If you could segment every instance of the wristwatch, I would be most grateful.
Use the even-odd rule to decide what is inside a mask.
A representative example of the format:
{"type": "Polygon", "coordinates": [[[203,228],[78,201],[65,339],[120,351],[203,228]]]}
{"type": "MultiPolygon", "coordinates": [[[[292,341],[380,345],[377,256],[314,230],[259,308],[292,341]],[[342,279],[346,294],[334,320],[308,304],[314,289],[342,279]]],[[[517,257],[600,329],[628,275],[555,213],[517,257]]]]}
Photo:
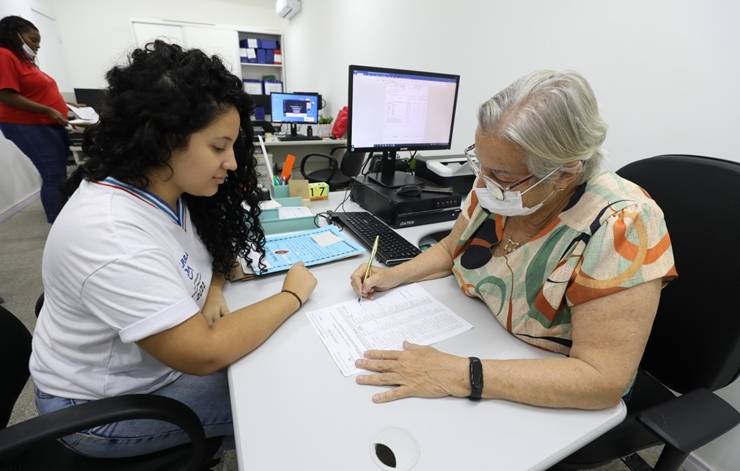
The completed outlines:
{"type": "Polygon", "coordinates": [[[469,371],[471,391],[468,398],[473,401],[480,401],[484,384],[483,379],[483,373],[482,364],[479,358],[475,357],[469,357],[469,371]]]}

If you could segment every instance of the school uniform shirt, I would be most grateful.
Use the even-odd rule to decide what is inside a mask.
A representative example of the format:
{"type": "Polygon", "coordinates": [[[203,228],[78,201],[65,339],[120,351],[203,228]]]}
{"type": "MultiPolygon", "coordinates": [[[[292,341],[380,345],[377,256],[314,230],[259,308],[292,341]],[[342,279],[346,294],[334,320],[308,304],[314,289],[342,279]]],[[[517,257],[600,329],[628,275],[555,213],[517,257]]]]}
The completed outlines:
{"type": "Polygon", "coordinates": [[[51,229],[44,250],[42,271],[45,299],[34,333],[30,369],[34,383],[41,391],[58,397],[90,400],[130,393],[147,393],[165,386],[181,375],[140,348],[136,342],[180,324],[201,311],[212,278],[211,257],[192,224],[185,203],[179,201],[175,212],[154,195],[111,178],[96,182],[83,181],[62,210],[51,229]]]}
{"type": "MultiPolygon", "coordinates": [[[[19,59],[12,51],[6,48],[0,47],[0,90],[9,89],[32,101],[55,109],[60,112],[63,116],[67,116],[67,106],[54,79],[45,73],[33,63],[28,61],[19,59]]],[[[42,114],[24,110],[0,102],[0,123],[19,124],[57,124],[54,120],[42,114]]]]}
{"type": "Polygon", "coordinates": [[[487,305],[501,325],[520,340],[547,350],[568,354],[572,345],[572,308],[588,301],[610,295],[652,280],[660,279],[666,282],[677,276],[670,239],[661,209],[642,188],[612,173],[602,173],[577,188],[564,210],[530,240],[504,256],[493,256],[492,251],[502,239],[505,217],[488,212],[479,205],[475,192],[471,190],[461,214],[467,224],[454,251],[453,272],[463,292],[468,296],[480,298],[487,305]]]}

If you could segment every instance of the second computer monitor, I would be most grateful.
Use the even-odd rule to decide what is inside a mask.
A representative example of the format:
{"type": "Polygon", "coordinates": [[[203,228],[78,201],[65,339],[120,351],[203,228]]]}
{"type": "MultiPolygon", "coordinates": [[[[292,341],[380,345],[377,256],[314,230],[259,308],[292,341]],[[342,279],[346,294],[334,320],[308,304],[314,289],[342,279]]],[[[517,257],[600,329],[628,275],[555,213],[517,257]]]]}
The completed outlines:
{"type": "Polygon", "coordinates": [[[100,113],[107,98],[107,89],[90,89],[74,88],[75,98],[76,102],[81,105],[85,105],[91,107],[100,113]]]}
{"type": "Polygon", "coordinates": [[[319,102],[318,94],[276,93],[270,94],[271,100],[272,122],[279,123],[302,124],[318,124],[319,102]]]}

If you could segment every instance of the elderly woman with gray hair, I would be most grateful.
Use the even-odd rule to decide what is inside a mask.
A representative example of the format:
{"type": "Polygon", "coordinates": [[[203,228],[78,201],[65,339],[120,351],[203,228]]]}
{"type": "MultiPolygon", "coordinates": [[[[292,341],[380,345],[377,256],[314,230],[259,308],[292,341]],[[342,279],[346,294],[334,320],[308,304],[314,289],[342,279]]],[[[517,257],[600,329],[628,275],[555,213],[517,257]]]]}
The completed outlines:
{"type": "Polygon", "coordinates": [[[458,357],[429,347],[405,343],[403,351],[368,351],[356,366],[375,373],[357,376],[357,383],[393,387],[372,397],[376,403],[408,397],[456,397],[503,399],[542,406],[596,409],[614,406],[630,389],[654,320],[663,284],[677,276],[669,237],[661,209],[641,188],[613,173],[598,171],[607,126],[600,116],[595,96],[585,79],[575,72],[537,71],[518,80],[479,107],[475,144],[465,149],[477,179],[451,232],[438,244],[410,261],[392,268],[375,268],[363,283],[364,266],[359,267],[350,277],[354,291],[365,297],[406,283],[454,275],[465,295],[483,300],[503,327],[520,340],[564,356],[539,359],[503,360],[458,357]]]}

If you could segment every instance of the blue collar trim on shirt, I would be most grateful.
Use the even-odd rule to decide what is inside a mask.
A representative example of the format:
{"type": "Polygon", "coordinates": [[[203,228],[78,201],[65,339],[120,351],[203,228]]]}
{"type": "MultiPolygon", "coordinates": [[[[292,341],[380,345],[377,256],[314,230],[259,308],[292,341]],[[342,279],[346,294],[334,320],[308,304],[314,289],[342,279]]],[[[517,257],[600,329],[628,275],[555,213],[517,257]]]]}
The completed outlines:
{"type": "Polygon", "coordinates": [[[120,181],[112,177],[106,177],[103,181],[106,185],[123,190],[143,200],[149,204],[161,210],[174,222],[185,229],[183,225],[185,218],[185,206],[182,201],[181,197],[177,198],[175,211],[172,210],[166,202],[154,194],[129,184],[120,181]]]}

